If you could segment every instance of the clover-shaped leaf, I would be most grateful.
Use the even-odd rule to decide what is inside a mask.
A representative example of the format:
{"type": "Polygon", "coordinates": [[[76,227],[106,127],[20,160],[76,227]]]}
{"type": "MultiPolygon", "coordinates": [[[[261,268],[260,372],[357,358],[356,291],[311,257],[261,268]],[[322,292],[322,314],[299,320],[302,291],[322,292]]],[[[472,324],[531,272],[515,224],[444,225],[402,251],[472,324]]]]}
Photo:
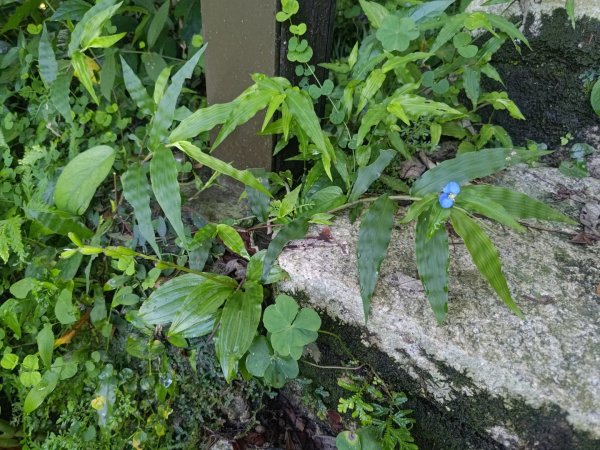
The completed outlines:
{"type": "Polygon", "coordinates": [[[419,35],[419,31],[414,21],[408,18],[402,18],[392,15],[388,15],[383,21],[381,26],[376,34],[377,39],[382,43],[383,47],[386,51],[403,51],[407,49],[411,40],[416,39],[419,35]]]}
{"type": "Polygon", "coordinates": [[[283,387],[286,381],[297,377],[299,371],[297,361],[289,356],[283,357],[274,352],[264,336],[258,336],[249,349],[246,359],[246,368],[250,374],[258,377],[262,377],[269,385],[278,388],[283,387]]]}
{"type": "Polygon", "coordinates": [[[309,308],[303,308],[298,312],[299,308],[295,300],[287,295],[281,294],[276,299],[276,304],[266,307],[263,318],[263,323],[266,328],[271,334],[270,340],[274,350],[280,355],[284,357],[288,355],[297,360],[301,357],[304,346],[316,340],[318,335],[317,332],[321,325],[321,320],[318,314],[313,310],[309,308]]]}

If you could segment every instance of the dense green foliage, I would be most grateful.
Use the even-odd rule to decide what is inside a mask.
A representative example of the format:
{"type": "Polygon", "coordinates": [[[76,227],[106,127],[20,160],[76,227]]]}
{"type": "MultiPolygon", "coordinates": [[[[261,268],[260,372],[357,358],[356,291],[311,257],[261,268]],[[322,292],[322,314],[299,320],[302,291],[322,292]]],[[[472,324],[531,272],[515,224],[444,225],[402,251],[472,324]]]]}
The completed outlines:
{"type": "MultiPolygon", "coordinates": [[[[476,265],[508,307],[520,315],[503,275],[498,254],[474,215],[487,217],[520,231],[522,218],[570,221],[546,206],[513,191],[468,182],[541,155],[537,148],[516,149],[503,128],[483,121],[480,110],[507,110],[515,119],[524,118],[504,91],[484,92],[481,76],[502,82],[490,62],[493,54],[507,41],[517,46],[528,43],[516,27],[501,16],[464,10],[467,3],[450,0],[378,3],[360,0],[360,8],[342,1],[341,15],[361,23],[360,33],[343,32],[337,46],[338,60],[321,65],[331,71],[328,80],[316,79],[306,24],[293,22],[300,6],[297,0],[282,0],[277,20],[289,26],[288,60],[298,63],[299,87],[282,78],[255,74],[249,87],[233,102],[206,107],[201,96],[203,51],[199,7],[195,0],[168,2],[100,0],[93,5],[81,0],[5,2],[0,5],[0,80],[0,301],[1,448],[22,442],[27,448],[156,448],[200,445],[203,429],[223,425],[217,414],[197,411],[203,403],[216,404],[224,385],[209,363],[197,371],[198,353],[210,341],[225,381],[251,379],[248,390],[258,397],[262,386],[278,388],[297,375],[304,348],[316,340],[321,323],[317,313],[283,294],[272,300],[266,287],[286,277],[275,261],[289,241],[303,237],[311,224],[330,224],[334,212],[348,208],[356,219],[366,204],[358,242],[358,270],[366,319],[394,224],[416,221],[416,250],[419,273],[437,319],[442,323],[448,311],[448,224],[462,237],[476,265]],[[298,181],[291,174],[238,170],[210,154],[235,130],[264,109],[263,133],[277,135],[276,153],[296,139],[305,170],[298,181]],[[253,217],[215,223],[182,214],[181,175],[190,174],[198,192],[208,188],[221,175],[242,182],[253,217]],[[390,168],[416,157],[429,161],[443,139],[456,141],[457,157],[436,165],[415,181],[391,176],[390,168]],[[249,245],[244,227],[255,221],[278,231],[264,250],[249,245]],[[396,221],[397,199],[414,201],[402,220],[396,221]],[[240,271],[217,272],[215,261],[234,261],[240,271]],[[323,96],[327,101],[326,116],[320,119],[313,106],[323,96]],[[191,163],[211,170],[211,177],[201,179],[191,163]],[[196,397],[190,396],[191,385],[211,384],[196,397]],[[215,141],[208,145],[208,131],[221,126],[215,141]],[[173,417],[185,418],[185,426],[174,427],[173,417]]],[[[405,399],[399,392],[374,411],[364,395],[381,400],[381,391],[356,380],[345,387],[355,394],[339,407],[359,415],[362,437],[381,441],[384,448],[415,448],[408,430],[411,421],[399,407],[405,399]]]]}

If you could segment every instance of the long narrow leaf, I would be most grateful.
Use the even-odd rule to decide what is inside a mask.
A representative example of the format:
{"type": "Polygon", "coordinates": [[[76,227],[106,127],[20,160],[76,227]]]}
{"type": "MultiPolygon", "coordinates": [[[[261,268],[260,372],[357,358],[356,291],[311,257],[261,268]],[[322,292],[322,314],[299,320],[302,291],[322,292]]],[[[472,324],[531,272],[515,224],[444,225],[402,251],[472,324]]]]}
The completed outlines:
{"type": "Polygon", "coordinates": [[[445,185],[450,181],[454,181],[461,185],[476,178],[485,177],[505,168],[515,164],[521,162],[529,156],[528,151],[518,149],[494,148],[492,149],[486,149],[476,152],[472,152],[461,154],[455,158],[443,162],[432,169],[428,170],[413,186],[411,193],[418,196],[424,195],[431,192],[440,192],[445,185]]]}
{"type": "Polygon", "coordinates": [[[510,215],[501,204],[494,201],[488,197],[473,195],[473,192],[465,189],[464,188],[458,196],[455,204],[475,213],[480,214],[490,219],[494,220],[515,230],[521,232],[525,231],[525,228],[517,222],[511,214],[510,215]]]}
{"type": "Polygon", "coordinates": [[[72,54],[71,64],[74,70],[74,74],[80,81],[91,96],[93,100],[96,104],[99,104],[99,101],[94,89],[92,76],[91,76],[89,67],[86,61],[90,59],[82,53],[77,51],[72,54]]]}
{"type": "Polygon", "coordinates": [[[129,94],[140,110],[145,115],[150,115],[154,110],[154,104],[147,91],[141,81],[130,67],[122,56],[120,58],[125,86],[129,94]]]}
{"type": "Polygon", "coordinates": [[[357,200],[369,187],[375,180],[377,180],[383,171],[390,163],[396,154],[395,151],[387,149],[388,150],[381,150],[377,159],[371,164],[365,167],[359,168],[356,181],[349,196],[348,201],[351,202],[357,200]]]}
{"type": "Polygon", "coordinates": [[[428,233],[430,229],[430,218],[429,214],[421,214],[418,218],[416,227],[415,248],[418,273],[425,290],[428,299],[438,323],[442,323],[444,321],[448,311],[448,280],[449,258],[448,237],[445,227],[439,227],[432,235],[428,237],[428,233]]]}
{"type": "Polygon", "coordinates": [[[229,382],[236,376],[239,362],[251,345],[260,321],[261,313],[261,305],[263,297],[263,288],[259,283],[245,282],[243,291],[238,291],[228,299],[222,313],[219,331],[216,337],[217,341],[216,345],[217,353],[225,378],[229,382]]]}
{"type": "Polygon", "coordinates": [[[576,224],[577,222],[565,215],[545,204],[526,195],[513,190],[501,187],[488,185],[473,185],[464,187],[463,191],[477,197],[485,199],[489,199],[496,203],[501,205],[509,214],[516,218],[524,219],[531,218],[543,220],[563,222],[571,224],[576,224]]]}
{"type": "Polygon", "coordinates": [[[247,251],[243,240],[237,231],[232,227],[226,224],[217,224],[217,232],[219,237],[222,241],[225,246],[233,252],[238,254],[242,256],[247,259],[250,259],[250,256],[247,251]]]}
{"type": "Polygon", "coordinates": [[[151,48],[153,47],[160,34],[163,29],[168,17],[170,2],[166,1],[153,16],[148,29],[147,39],[148,47],[151,48]]]}
{"type": "Polygon", "coordinates": [[[169,142],[173,143],[180,141],[188,140],[197,136],[201,133],[208,131],[225,122],[231,113],[236,104],[235,99],[233,102],[222,104],[215,104],[206,108],[202,108],[186,118],[172,131],[169,137],[169,142]]]}
{"type": "Polygon", "coordinates": [[[221,160],[203,152],[197,147],[186,141],[183,141],[172,144],[192,158],[204,165],[217,172],[222,173],[241,182],[245,185],[253,188],[271,197],[272,196],[268,190],[256,179],[252,173],[247,170],[239,170],[226,163],[221,160]]]}
{"type": "Polygon", "coordinates": [[[150,175],[153,191],[158,202],[175,231],[183,243],[187,242],[187,236],[183,224],[181,216],[181,198],[178,180],[178,175],[177,164],[171,150],[161,145],[154,151],[150,166],[150,175]]]}
{"type": "Polygon", "coordinates": [[[335,155],[332,149],[325,142],[326,138],[322,130],[311,100],[304,95],[299,91],[289,88],[286,92],[286,97],[284,101],[293,117],[298,125],[308,136],[315,145],[321,155],[325,171],[331,180],[331,162],[335,160],[335,155]]]}
{"type": "Polygon", "coordinates": [[[376,200],[370,207],[361,222],[357,247],[357,257],[360,289],[365,319],[365,323],[369,317],[371,299],[375,289],[381,264],[387,252],[393,227],[396,205],[386,194],[376,200]]]}
{"type": "Polygon", "coordinates": [[[195,53],[178,71],[172,78],[171,83],[165,92],[158,106],[154,117],[149,135],[149,141],[151,148],[161,141],[167,138],[168,129],[172,124],[178,97],[183,87],[185,80],[191,76],[200,58],[205,51],[206,45],[205,45],[195,53]]]}
{"type": "Polygon", "coordinates": [[[478,223],[463,212],[456,208],[452,208],[451,215],[452,224],[454,229],[463,240],[475,264],[479,270],[506,305],[518,316],[524,318],[523,314],[512,298],[506,280],[502,271],[500,259],[497,249],[478,223]]]}
{"type": "Polygon", "coordinates": [[[69,101],[70,95],[70,87],[72,76],[70,72],[57,77],[50,87],[50,98],[53,105],[60,114],[69,124],[73,124],[72,111],[69,101]]]}
{"type": "Polygon", "coordinates": [[[290,240],[303,238],[308,231],[309,217],[299,217],[286,225],[281,229],[269,245],[263,261],[263,279],[267,278],[273,264],[285,246],[290,240]]]}
{"type": "Polygon", "coordinates": [[[123,193],[127,201],[132,205],[140,232],[145,239],[160,258],[160,251],[156,241],[151,219],[150,196],[148,192],[149,188],[145,171],[141,164],[135,163],[122,175],[123,193]]]}
{"type": "Polygon", "coordinates": [[[58,67],[53,48],[48,36],[46,25],[44,24],[38,47],[40,75],[46,86],[51,86],[57,77],[58,67]]]}

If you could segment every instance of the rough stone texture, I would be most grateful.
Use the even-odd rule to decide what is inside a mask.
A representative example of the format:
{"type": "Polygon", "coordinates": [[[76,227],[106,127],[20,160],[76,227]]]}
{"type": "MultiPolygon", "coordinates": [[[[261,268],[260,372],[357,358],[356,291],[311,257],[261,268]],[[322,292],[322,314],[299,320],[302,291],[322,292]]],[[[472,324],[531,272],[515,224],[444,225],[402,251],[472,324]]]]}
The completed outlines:
{"type": "MultiPolygon", "coordinates": [[[[474,0],[469,7],[470,11],[483,10],[499,14],[507,14],[515,16],[525,16],[530,15],[534,18],[530,26],[529,31],[534,35],[539,33],[543,15],[550,15],[557,9],[564,10],[565,6],[565,0],[523,0],[512,2],[508,8],[506,4],[500,4],[485,7],[481,6],[489,0],[474,0]]],[[[575,2],[575,15],[577,18],[588,17],[600,19],[600,0],[581,0],[575,2]]]]}
{"type": "MultiPolygon", "coordinates": [[[[479,434],[480,438],[464,438],[462,448],[600,449],[600,277],[600,244],[581,246],[569,243],[569,236],[581,231],[575,227],[544,223],[524,234],[517,234],[485,221],[485,226],[499,250],[512,293],[527,317],[524,321],[513,315],[489,289],[470,260],[467,251],[457,238],[451,238],[451,273],[449,315],[445,326],[437,326],[417,277],[413,247],[414,226],[395,228],[373,301],[372,314],[365,327],[357,278],[355,248],[359,225],[351,225],[346,217],[339,217],[332,228],[334,242],[286,250],[278,260],[291,277],[278,287],[303,299],[330,317],[346,323],[338,329],[347,337],[361,333],[362,345],[372,349],[362,353],[373,355],[383,351],[388,358],[381,368],[392,381],[402,379],[399,387],[420,395],[431,408],[421,419],[437,422],[450,415],[458,426],[479,434]]],[[[576,218],[584,203],[600,203],[600,180],[589,178],[578,180],[567,178],[554,169],[519,166],[491,181],[514,188],[547,202],[576,218]]],[[[430,444],[425,448],[457,448],[441,438],[442,444],[430,444]]]]}

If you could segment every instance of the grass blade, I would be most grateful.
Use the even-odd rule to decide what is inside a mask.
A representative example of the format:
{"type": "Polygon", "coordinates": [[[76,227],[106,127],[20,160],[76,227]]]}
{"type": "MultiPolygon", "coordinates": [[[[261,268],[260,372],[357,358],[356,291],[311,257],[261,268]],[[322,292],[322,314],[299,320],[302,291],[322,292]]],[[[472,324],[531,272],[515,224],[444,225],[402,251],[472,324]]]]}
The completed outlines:
{"type": "Polygon", "coordinates": [[[371,299],[375,289],[381,264],[387,252],[393,227],[396,204],[386,195],[381,195],[370,207],[363,218],[361,223],[357,247],[357,258],[360,288],[365,320],[368,320],[371,299]]]}
{"type": "Polygon", "coordinates": [[[153,191],[158,202],[181,241],[185,244],[188,239],[183,224],[181,216],[181,199],[179,186],[177,165],[174,157],[171,151],[162,145],[159,145],[154,152],[150,164],[150,175],[153,191]]]}
{"type": "Polygon", "coordinates": [[[452,224],[454,229],[463,240],[475,264],[479,270],[506,305],[518,316],[524,318],[523,314],[512,298],[505,278],[502,272],[501,264],[498,252],[495,246],[476,221],[471,218],[466,214],[458,209],[452,207],[451,216],[452,224]]]}
{"type": "MultiPolygon", "coordinates": [[[[500,205],[511,215],[516,218],[521,219],[533,218],[540,220],[554,221],[563,222],[571,224],[578,224],[574,220],[545,204],[526,195],[513,190],[501,187],[488,185],[473,185],[463,187],[463,193],[469,193],[476,197],[488,199],[500,205]]],[[[460,199],[460,194],[456,199],[460,199]]]]}
{"type": "Polygon", "coordinates": [[[241,182],[245,185],[253,188],[271,197],[272,196],[268,190],[256,179],[252,173],[247,170],[240,170],[233,168],[230,164],[226,163],[221,160],[203,152],[197,147],[186,141],[183,141],[172,144],[192,158],[204,165],[217,172],[222,173],[241,182]]]}
{"type": "Polygon", "coordinates": [[[154,104],[147,91],[141,81],[130,67],[122,56],[120,57],[123,73],[123,77],[126,89],[131,97],[133,99],[140,110],[145,115],[151,115],[154,110],[154,104]]]}
{"type": "Polygon", "coordinates": [[[440,324],[444,321],[448,311],[448,281],[449,257],[448,238],[446,230],[444,226],[438,228],[432,235],[428,237],[428,233],[430,229],[430,214],[420,214],[417,221],[415,243],[416,259],[419,276],[432,309],[437,320],[440,324]]]}
{"type": "Polygon", "coordinates": [[[152,20],[151,20],[147,35],[147,39],[148,47],[152,48],[156,42],[159,36],[163,29],[168,17],[170,2],[166,1],[153,16],[152,20]]]}
{"type": "Polygon", "coordinates": [[[365,167],[359,168],[356,181],[349,196],[348,201],[351,202],[357,200],[369,187],[375,180],[377,180],[383,171],[390,163],[396,154],[393,150],[388,149],[386,150],[381,150],[377,159],[371,164],[365,167]]]}
{"type": "Polygon", "coordinates": [[[149,186],[147,181],[146,172],[141,164],[135,163],[129,167],[129,168],[121,177],[125,199],[130,203],[133,208],[140,232],[144,238],[150,245],[156,254],[160,259],[160,251],[156,241],[151,219],[150,198],[148,190],[149,186]]]}

